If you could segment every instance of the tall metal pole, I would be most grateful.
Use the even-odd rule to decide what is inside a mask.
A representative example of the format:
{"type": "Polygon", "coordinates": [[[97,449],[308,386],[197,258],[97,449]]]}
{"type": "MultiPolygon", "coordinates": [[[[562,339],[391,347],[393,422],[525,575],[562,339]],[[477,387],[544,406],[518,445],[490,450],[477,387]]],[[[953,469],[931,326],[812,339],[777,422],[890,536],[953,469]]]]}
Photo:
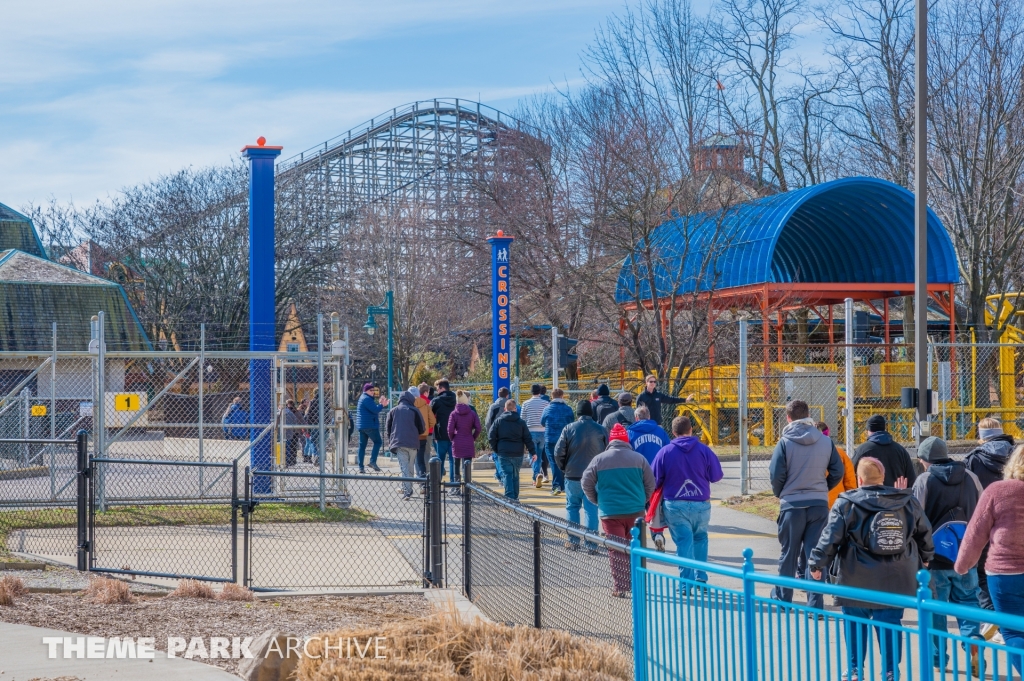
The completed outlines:
{"type": "Polygon", "coordinates": [[[393,359],[394,345],[393,341],[394,337],[394,315],[393,292],[390,290],[386,292],[386,303],[388,323],[388,337],[387,378],[388,384],[387,395],[390,409],[391,392],[393,388],[393,359]]]}
{"type": "MultiPolygon", "coordinates": [[[[55,391],[57,360],[58,362],[57,347],[57,323],[55,320],[52,324],[52,353],[50,371],[50,439],[56,439],[55,427],[55,422],[56,412],[55,405],[56,389],[55,391]]],[[[53,445],[50,452],[54,451],[53,445]]]]}
{"type": "Polygon", "coordinates": [[[317,436],[318,460],[320,476],[320,508],[321,512],[325,511],[326,492],[324,475],[325,471],[325,462],[324,401],[325,397],[324,384],[324,370],[323,313],[317,313],[317,338],[318,352],[317,356],[318,376],[318,391],[317,395],[318,401],[318,432],[317,436]]]}
{"type": "MultiPolygon", "coordinates": [[[[199,375],[198,388],[198,461],[204,462],[204,393],[205,371],[205,323],[201,323],[200,328],[200,345],[198,371],[199,375]]],[[[204,467],[199,466],[199,493],[200,497],[205,495],[204,467]]]]}
{"type": "Polygon", "coordinates": [[[854,302],[851,297],[845,300],[844,323],[845,347],[845,398],[846,402],[845,417],[845,445],[847,454],[852,457],[855,446],[855,429],[854,354],[854,333],[855,329],[854,310],[854,302]]]}
{"type": "Polygon", "coordinates": [[[749,449],[747,429],[748,423],[748,329],[746,320],[740,320],[739,325],[739,349],[740,357],[738,395],[739,419],[740,466],[741,482],[741,494],[749,494],[749,449]]]}
{"type": "Polygon", "coordinates": [[[926,351],[928,342],[927,327],[927,176],[928,170],[927,147],[927,24],[928,0],[916,0],[915,58],[915,203],[914,207],[915,225],[915,325],[914,329],[915,373],[915,383],[918,397],[916,439],[920,444],[928,421],[927,376],[926,351]]]}
{"type": "Polygon", "coordinates": [[[552,341],[552,374],[553,390],[559,387],[558,379],[559,381],[559,363],[558,333],[557,326],[552,325],[551,331],[552,341]]]}

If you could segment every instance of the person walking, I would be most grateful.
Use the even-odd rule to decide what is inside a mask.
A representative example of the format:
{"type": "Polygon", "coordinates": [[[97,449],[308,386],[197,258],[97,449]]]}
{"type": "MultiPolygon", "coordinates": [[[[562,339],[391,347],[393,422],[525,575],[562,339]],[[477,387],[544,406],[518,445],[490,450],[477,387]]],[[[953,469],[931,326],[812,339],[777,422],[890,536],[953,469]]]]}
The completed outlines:
{"type": "MultiPolygon", "coordinates": [[[[658,451],[670,442],[670,437],[662,427],[650,417],[649,409],[645,406],[638,406],[635,410],[635,422],[627,428],[631,448],[641,454],[652,465],[658,451]]],[[[664,551],[664,518],[661,512],[660,494],[651,502],[657,507],[653,510],[649,508],[648,526],[653,543],[659,551],[664,551]]],[[[655,491],[661,491],[660,487],[655,491]]]]}
{"type": "MultiPolygon", "coordinates": [[[[819,431],[810,417],[808,405],[803,400],[793,400],[786,405],[787,424],[771,458],[769,470],[773,493],[780,501],[780,510],[777,522],[781,552],[779,560],[779,575],[793,578],[797,572],[799,554],[803,553],[806,559],[812,548],[817,544],[828,515],[828,491],[839,484],[843,476],[843,464],[833,443],[819,431]]],[[[792,603],[793,589],[776,587],[772,588],[772,598],[792,603]]],[[[824,606],[822,594],[807,591],[808,606],[820,609],[824,606]]]]}
{"type": "MultiPolygon", "coordinates": [[[[581,400],[577,405],[576,412],[577,420],[564,428],[555,446],[555,463],[565,476],[565,487],[567,519],[578,526],[581,519],[580,510],[583,509],[586,521],[585,528],[592,533],[596,533],[598,529],[598,508],[588,500],[583,491],[581,481],[584,472],[594,458],[607,448],[607,432],[601,425],[594,421],[592,404],[587,400],[581,400]]],[[[566,547],[572,550],[579,549],[579,538],[571,535],[566,547]]],[[[588,543],[587,550],[596,550],[596,546],[588,543]]]]}
{"type": "Polygon", "coordinates": [[[369,466],[373,470],[379,473],[381,469],[377,466],[377,460],[382,444],[382,440],[380,432],[379,414],[388,404],[387,398],[382,398],[378,404],[376,397],[378,393],[376,386],[372,383],[366,383],[363,387],[363,391],[357,403],[356,426],[359,433],[359,446],[357,456],[358,470],[361,474],[365,473],[364,463],[367,443],[372,440],[373,446],[369,466]]]}
{"type": "Polygon", "coordinates": [[[531,389],[531,398],[525,401],[521,407],[521,417],[526,423],[534,443],[536,452],[531,461],[532,467],[532,476],[535,487],[540,488],[544,482],[548,480],[548,470],[547,457],[545,449],[545,429],[542,423],[542,416],[549,403],[543,399],[542,391],[543,386],[539,384],[532,384],[531,389]]]}
{"type": "Polygon", "coordinates": [[[611,399],[609,388],[607,384],[602,383],[597,389],[598,397],[593,406],[594,410],[593,417],[596,423],[601,425],[606,417],[613,412],[617,410],[619,406],[616,401],[611,399]]]}
{"type": "Polygon", "coordinates": [[[658,379],[654,374],[650,374],[645,379],[645,389],[637,399],[637,406],[646,406],[650,414],[650,418],[660,425],[663,423],[662,405],[666,404],[673,405],[681,404],[686,402],[685,398],[671,396],[658,390],[658,379]]]}
{"type": "Polygon", "coordinates": [[[246,429],[234,426],[247,423],[249,418],[248,414],[242,407],[242,398],[236,396],[225,411],[222,417],[223,432],[226,440],[241,440],[246,438],[246,429]]]}
{"type": "MultiPolygon", "coordinates": [[[[401,393],[397,404],[388,414],[386,420],[386,432],[388,436],[389,449],[394,453],[398,461],[402,478],[413,478],[415,459],[419,444],[419,437],[426,429],[426,424],[419,409],[414,405],[418,395],[418,388],[415,392],[405,391],[401,393]]],[[[399,488],[404,500],[409,500],[413,492],[412,482],[403,481],[399,488]]]]}
{"type": "Polygon", "coordinates": [[[876,414],[870,417],[866,423],[869,434],[867,441],[859,446],[852,457],[852,463],[856,469],[860,457],[869,456],[879,459],[885,468],[886,476],[884,483],[887,486],[912,488],[918,476],[910,456],[906,449],[892,438],[891,434],[886,431],[887,424],[884,416],[876,414]]]}
{"type": "MultiPolygon", "coordinates": [[[[687,416],[679,416],[672,420],[673,439],[656,453],[652,467],[656,486],[662,490],[662,509],[664,518],[676,546],[679,557],[705,562],[708,558],[709,539],[708,530],[711,514],[711,484],[721,481],[724,475],[718,456],[692,434],[692,423],[687,416]]],[[[682,579],[703,584],[708,580],[708,573],[681,567],[679,571],[682,579]]],[[[658,550],[664,550],[664,539],[660,536],[654,539],[658,550]]]]}
{"type": "Polygon", "coordinates": [[[605,417],[601,422],[603,427],[610,432],[615,424],[621,424],[624,429],[632,425],[636,420],[633,406],[633,394],[624,391],[617,396],[616,401],[618,405],[618,409],[605,417]]]}
{"type": "Polygon", "coordinates": [[[426,431],[420,435],[417,452],[415,469],[417,477],[426,478],[427,474],[427,460],[426,453],[433,450],[433,432],[436,425],[436,418],[431,408],[430,401],[427,397],[431,388],[427,383],[423,382],[417,386],[417,398],[414,405],[420,410],[426,426],[426,431]]]}
{"type": "MultiPolygon", "coordinates": [[[[457,404],[456,396],[450,389],[450,385],[448,379],[440,379],[436,384],[439,392],[430,403],[436,420],[434,431],[434,445],[436,453],[441,463],[441,476],[444,476],[446,456],[450,458],[451,452],[451,442],[447,433],[447,425],[451,415],[457,404]]],[[[451,479],[453,474],[449,474],[451,479]]]]}
{"type": "MultiPolygon", "coordinates": [[[[995,611],[1024,617],[1024,501],[1024,445],[1017,445],[1004,466],[1004,479],[990,484],[981,495],[962,542],[954,567],[958,574],[966,576],[977,564],[984,548],[988,549],[986,567],[990,597],[995,611]]],[[[1023,651],[1018,655],[1011,655],[1011,663],[1018,673],[1024,672],[1024,630],[1016,630],[1000,627],[1000,633],[1006,646],[1023,651]]]]}
{"type": "MultiPolygon", "coordinates": [[[[848,490],[856,489],[857,485],[856,474],[852,461],[842,447],[835,446],[843,465],[844,471],[843,476],[839,484],[835,487],[829,490],[828,499],[828,506],[830,510],[840,494],[848,490]]],[[[830,431],[828,425],[822,421],[818,421],[815,425],[826,437],[830,437],[830,431]]]]}
{"type": "Polygon", "coordinates": [[[555,448],[564,428],[576,420],[572,407],[568,405],[564,398],[564,391],[558,387],[552,391],[552,401],[545,409],[541,417],[541,423],[545,429],[545,440],[544,445],[547,458],[551,466],[552,476],[551,481],[551,495],[556,496],[564,493],[565,483],[564,474],[555,460],[555,448]]]}
{"type": "Polygon", "coordinates": [[[280,423],[283,427],[285,444],[285,467],[295,466],[297,462],[297,453],[301,448],[303,440],[303,434],[301,428],[303,421],[297,412],[294,400],[288,399],[279,413],[280,423]]]}
{"type": "MultiPolygon", "coordinates": [[[[476,449],[475,440],[482,431],[482,426],[477,414],[471,407],[469,394],[461,390],[456,391],[457,406],[449,418],[447,426],[447,433],[452,443],[452,482],[461,482],[461,467],[464,461],[474,458],[476,449]]],[[[459,490],[455,489],[455,495],[459,494],[459,490]]]]}
{"type": "Polygon", "coordinates": [[[540,391],[541,389],[540,396],[545,402],[550,403],[552,399],[551,397],[547,395],[547,389],[546,385],[541,384],[540,391]]]}
{"type": "MultiPolygon", "coordinates": [[[[856,470],[858,488],[841,493],[828,517],[828,521],[809,555],[810,577],[820,581],[823,571],[830,568],[837,585],[911,596],[916,595],[918,585],[916,577],[918,570],[932,560],[934,551],[931,529],[921,506],[909,491],[884,485],[884,465],[875,457],[862,456],[856,470]],[[884,531],[879,529],[883,522],[875,522],[880,516],[884,521],[884,531]]],[[[893,681],[902,658],[902,634],[896,629],[902,622],[903,609],[886,607],[873,603],[839,598],[843,616],[875,621],[887,626],[874,628],[882,660],[882,671],[886,681],[893,681]]],[[[865,678],[864,669],[869,634],[868,625],[847,621],[844,626],[847,643],[847,671],[842,675],[843,681],[865,678]]]]}
{"type": "Polygon", "coordinates": [[[319,460],[319,437],[320,415],[320,397],[319,388],[314,388],[313,393],[303,414],[306,424],[310,426],[310,432],[308,440],[309,446],[304,451],[304,458],[309,457],[311,463],[317,463],[319,460]]]}
{"type": "MultiPolygon", "coordinates": [[[[636,519],[644,515],[647,503],[655,489],[655,479],[648,461],[629,446],[628,434],[622,424],[616,423],[611,430],[606,449],[591,460],[581,477],[581,487],[587,499],[598,508],[601,526],[605,535],[618,538],[628,543],[631,531],[636,519]]],[[[626,552],[609,548],[609,555],[613,580],[613,597],[627,597],[631,591],[631,580],[629,559],[626,552]]]]}
{"type": "Polygon", "coordinates": [[[496,466],[500,467],[500,474],[504,489],[504,496],[513,500],[519,500],[519,470],[522,464],[524,448],[532,455],[537,455],[534,442],[526,423],[520,417],[515,400],[510,399],[506,403],[504,413],[494,421],[488,434],[489,443],[496,456],[496,466]]]}
{"type": "MultiPolygon", "coordinates": [[[[984,418],[978,424],[979,446],[972,450],[964,460],[968,470],[975,474],[985,489],[994,482],[1002,480],[1005,466],[1014,446],[1013,436],[1003,432],[1000,421],[994,418],[984,418]]],[[[977,567],[980,607],[990,610],[994,609],[991,600],[987,583],[987,573],[985,569],[988,546],[982,552],[977,567]]],[[[982,633],[984,637],[994,632],[995,628],[991,625],[982,625],[982,633]]]]}
{"type": "Polygon", "coordinates": [[[975,474],[981,483],[983,488],[987,488],[992,483],[1003,479],[1003,472],[1008,459],[1014,447],[1014,439],[1012,435],[1004,433],[1000,421],[992,417],[979,420],[978,426],[979,444],[967,456],[964,460],[968,470],[975,474]]]}
{"type": "Polygon", "coordinates": [[[508,401],[510,393],[509,389],[505,387],[501,387],[498,391],[498,397],[489,407],[485,418],[484,425],[485,429],[489,432],[490,427],[497,418],[503,413],[505,404],[508,401]]]}
{"type": "MultiPolygon", "coordinates": [[[[932,528],[936,546],[936,555],[927,568],[931,574],[930,587],[935,600],[978,607],[978,581],[976,567],[962,576],[954,571],[958,543],[975,511],[982,492],[981,483],[963,462],[950,459],[945,441],[933,435],[922,441],[916,453],[926,471],[916,479],[912,489],[913,495],[921,505],[932,528]],[[943,528],[956,533],[951,547],[943,528]],[[956,531],[953,524],[960,524],[960,531],[956,531]]],[[[940,635],[932,639],[933,666],[937,669],[945,669],[947,658],[946,637],[940,635]]],[[[964,638],[979,637],[979,623],[957,617],[960,636],[964,638]]],[[[947,616],[935,613],[932,628],[942,632],[947,632],[947,616]]]]}

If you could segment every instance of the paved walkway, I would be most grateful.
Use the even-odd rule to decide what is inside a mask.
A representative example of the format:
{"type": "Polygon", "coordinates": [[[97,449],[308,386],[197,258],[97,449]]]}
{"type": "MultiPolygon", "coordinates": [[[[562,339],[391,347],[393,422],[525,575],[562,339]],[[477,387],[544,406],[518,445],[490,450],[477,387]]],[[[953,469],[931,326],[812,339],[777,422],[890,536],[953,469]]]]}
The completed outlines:
{"type": "Polygon", "coordinates": [[[164,652],[155,651],[153,660],[129,659],[63,659],[62,646],[57,646],[57,659],[48,659],[49,646],[43,643],[43,637],[67,637],[76,638],[81,635],[34,627],[0,622],[0,677],[4,681],[25,681],[36,678],[76,677],[84,681],[138,681],[142,679],[158,679],[162,681],[239,681],[237,677],[218,668],[195,661],[178,658],[168,658],[164,652]]]}

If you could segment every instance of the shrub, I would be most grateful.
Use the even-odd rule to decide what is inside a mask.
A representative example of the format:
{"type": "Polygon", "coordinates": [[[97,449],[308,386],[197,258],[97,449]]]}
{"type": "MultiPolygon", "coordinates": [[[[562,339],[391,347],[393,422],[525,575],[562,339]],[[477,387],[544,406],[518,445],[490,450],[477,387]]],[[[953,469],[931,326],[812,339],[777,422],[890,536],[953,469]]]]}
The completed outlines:
{"type": "Polygon", "coordinates": [[[226,583],[222,590],[217,596],[217,600],[232,601],[253,601],[255,598],[254,594],[250,589],[235,583],[226,583]]]}
{"type": "Polygon", "coordinates": [[[632,678],[632,663],[622,651],[610,644],[580,637],[556,630],[541,630],[520,626],[511,627],[482,621],[465,623],[454,612],[444,612],[433,616],[383,628],[368,628],[357,632],[343,630],[314,636],[308,645],[308,656],[300,660],[297,676],[298,681],[332,681],[338,679],[349,681],[460,681],[467,678],[509,681],[625,681],[632,678]],[[352,638],[360,642],[379,635],[386,641],[386,659],[374,659],[374,650],[365,658],[329,649],[327,659],[317,659],[323,652],[323,638],[328,637],[331,646],[336,646],[338,639],[352,638]]]}
{"type": "Polygon", "coordinates": [[[15,601],[14,596],[8,588],[0,583],[0,606],[13,606],[15,601]]]}
{"type": "Polygon", "coordinates": [[[85,595],[95,603],[104,604],[128,604],[133,602],[133,597],[129,585],[123,581],[101,577],[91,578],[89,585],[85,591],[85,595]]]}
{"type": "Polygon", "coordinates": [[[0,587],[9,591],[11,595],[15,597],[23,595],[28,592],[24,582],[21,578],[9,575],[5,575],[0,580],[0,587]]]}
{"type": "Polygon", "coordinates": [[[216,596],[209,584],[193,579],[184,579],[179,581],[177,589],[169,594],[168,597],[207,599],[212,599],[216,596]]]}

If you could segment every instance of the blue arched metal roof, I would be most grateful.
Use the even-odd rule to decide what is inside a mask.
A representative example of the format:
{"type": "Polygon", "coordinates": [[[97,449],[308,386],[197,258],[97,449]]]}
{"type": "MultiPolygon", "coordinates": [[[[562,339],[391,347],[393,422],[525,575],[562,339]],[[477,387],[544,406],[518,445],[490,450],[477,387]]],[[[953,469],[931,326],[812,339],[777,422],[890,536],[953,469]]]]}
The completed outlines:
{"type": "MultiPolygon", "coordinates": [[[[681,294],[770,283],[909,283],[914,281],[914,251],[913,194],[901,186],[876,178],[858,177],[837,180],[741,204],[723,210],[675,218],[658,227],[653,236],[653,257],[645,265],[640,251],[625,261],[619,275],[615,300],[621,304],[635,301],[638,286],[641,301],[652,298],[648,268],[653,266],[658,295],[681,294]]],[[[928,210],[928,283],[959,283],[959,270],[952,242],[937,215],[928,210]]]]}

